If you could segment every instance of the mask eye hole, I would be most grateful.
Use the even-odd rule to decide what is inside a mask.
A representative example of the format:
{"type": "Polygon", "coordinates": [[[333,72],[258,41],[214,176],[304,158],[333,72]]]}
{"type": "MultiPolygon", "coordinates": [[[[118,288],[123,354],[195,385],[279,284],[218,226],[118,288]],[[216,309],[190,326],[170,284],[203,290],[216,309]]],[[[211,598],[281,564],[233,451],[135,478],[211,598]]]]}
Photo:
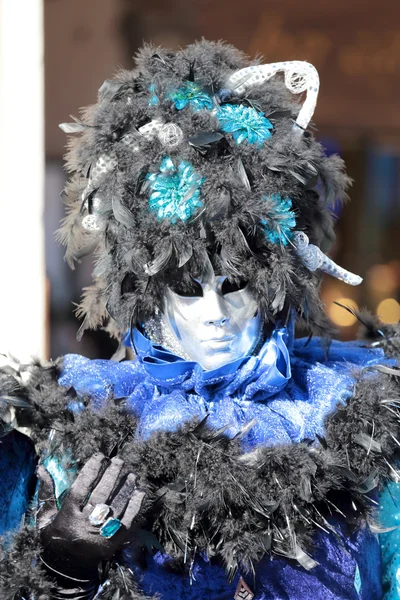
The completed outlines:
{"type": "Polygon", "coordinates": [[[182,297],[203,297],[203,289],[201,285],[197,280],[191,278],[186,281],[177,281],[169,286],[172,291],[176,294],[182,297]]]}
{"type": "Polygon", "coordinates": [[[248,282],[245,280],[240,280],[232,281],[227,278],[222,282],[221,293],[224,295],[231,293],[236,292],[245,288],[246,287],[248,282]]]}

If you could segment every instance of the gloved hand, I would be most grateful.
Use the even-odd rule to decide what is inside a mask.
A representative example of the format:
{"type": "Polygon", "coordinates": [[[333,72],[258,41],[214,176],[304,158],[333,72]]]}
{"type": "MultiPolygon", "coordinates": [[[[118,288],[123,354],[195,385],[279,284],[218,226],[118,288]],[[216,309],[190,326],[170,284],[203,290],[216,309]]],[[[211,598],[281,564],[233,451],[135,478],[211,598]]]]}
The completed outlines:
{"type": "Polygon", "coordinates": [[[138,514],[144,497],[144,492],[136,488],[136,477],[132,473],[125,477],[120,476],[125,462],[116,457],[109,461],[101,454],[95,454],[85,464],[66,496],[59,511],[57,508],[53,480],[49,473],[41,464],[38,468],[38,476],[40,480],[38,522],[43,549],[42,560],[53,572],[72,580],[87,581],[98,577],[98,564],[105,560],[109,560],[120,547],[131,538],[135,518],[138,514]],[[97,504],[106,504],[111,508],[109,517],[119,519],[121,525],[114,535],[108,539],[101,534],[102,525],[94,526],[88,518],[97,504]]]}

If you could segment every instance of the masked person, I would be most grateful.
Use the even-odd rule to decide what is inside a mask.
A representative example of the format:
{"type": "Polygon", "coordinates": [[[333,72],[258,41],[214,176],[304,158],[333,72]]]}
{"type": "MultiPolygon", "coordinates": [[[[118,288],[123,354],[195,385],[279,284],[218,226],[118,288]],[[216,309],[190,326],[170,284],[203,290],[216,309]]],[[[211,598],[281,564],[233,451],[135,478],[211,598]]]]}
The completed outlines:
{"type": "Polygon", "coordinates": [[[368,341],[328,344],[331,332],[318,295],[322,271],[355,286],[362,280],[332,262],[326,255],[334,240],[329,205],[343,198],[349,181],[337,156],[328,157],[308,129],[318,96],[319,76],[310,63],[253,64],[230,45],[202,41],[175,52],[147,46],[138,53],[136,68],[102,84],[97,104],[84,112],[82,119],[61,127],[77,137],[71,143],[67,165],[73,176],[67,188],[68,213],[60,234],[70,262],[93,250],[96,257],[93,287],[86,289],[81,307],[82,328],[105,326],[122,341],[117,356],[107,362],[70,354],[47,365],[11,365],[2,373],[2,529],[6,533],[0,577],[3,598],[174,599],[334,600],[399,598],[396,518],[397,455],[400,444],[398,342],[395,327],[382,325],[368,315],[361,315],[368,341]],[[295,321],[308,328],[311,338],[294,340],[295,321]],[[125,344],[132,347],[137,359],[123,361],[125,344]],[[24,524],[10,537],[26,512],[24,524]]]}

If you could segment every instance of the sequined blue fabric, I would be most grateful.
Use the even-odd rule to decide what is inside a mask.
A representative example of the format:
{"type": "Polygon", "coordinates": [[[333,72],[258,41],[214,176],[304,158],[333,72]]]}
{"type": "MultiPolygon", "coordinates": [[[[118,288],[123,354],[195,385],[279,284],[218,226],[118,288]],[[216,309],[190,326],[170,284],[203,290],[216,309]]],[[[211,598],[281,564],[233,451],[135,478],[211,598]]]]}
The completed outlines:
{"type": "Polygon", "coordinates": [[[381,495],[380,501],[379,525],[390,530],[380,535],[380,539],[382,551],[383,582],[384,600],[400,600],[400,483],[390,482],[381,495]]]}
{"type": "MultiPolygon", "coordinates": [[[[282,559],[272,559],[266,558],[258,565],[255,581],[255,600],[378,600],[382,598],[379,543],[375,535],[365,528],[352,535],[346,530],[344,525],[336,522],[335,527],[340,533],[340,541],[331,534],[321,533],[315,536],[313,556],[319,564],[313,569],[309,571],[282,559]]],[[[250,585],[252,580],[247,580],[250,585]]]]}
{"type": "MultiPolygon", "coordinates": [[[[231,424],[227,434],[233,435],[246,423],[255,418],[257,423],[242,441],[247,448],[260,444],[273,444],[295,442],[323,433],[323,419],[351,394],[356,368],[383,361],[383,355],[380,349],[366,349],[359,343],[333,342],[327,358],[318,339],[293,341],[291,332],[283,328],[274,331],[257,356],[248,356],[214,371],[204,371],[197,363],[185,361],[163,348],[153,344],[138,332],[134,331],[134,342],[139,354],[138,360],[121,363],[88,359],[74,355],[66,356],[60,383],[92,396],[95,406],[101,406],[110,395],[127,398],[127,406],[139,416],[139,435],[146,439],[155,430],[171,430],[192,417],[209,415],[209,424],[215,427],[231,424]]],[[[335,521],[335,526],[340,532],[340,541],[334,535],[321,532],[315,538],[317,567],[308,571],[286,560],[265,558],[258,566],[254,577],[242,574],[255,595],[255,600],[378,600],[382,598],[379,542],[376,537],[366,528],[354,534],[345,530],[345,525],[335,521]]],[[[193,566],[193,578],[189,577],[187,570],[179,571],[168,556],[157,553],[139,564],[126,555],[126,562],[135,572],[145,593],[159,593],[161,600],[210,600],[233,599],[237,580],[228,585],[222,566],[208,561],[204,556],[198,557],[193,566]]]]}
{"type": "Polygon", "coordinates": [[[33,442],[28,438],[15,430],[0,439],[0,536],[19,528],[22,518],[28,507],[29,501],[34,491],[35,483],[35,473],[36,463],[33,442]]]}

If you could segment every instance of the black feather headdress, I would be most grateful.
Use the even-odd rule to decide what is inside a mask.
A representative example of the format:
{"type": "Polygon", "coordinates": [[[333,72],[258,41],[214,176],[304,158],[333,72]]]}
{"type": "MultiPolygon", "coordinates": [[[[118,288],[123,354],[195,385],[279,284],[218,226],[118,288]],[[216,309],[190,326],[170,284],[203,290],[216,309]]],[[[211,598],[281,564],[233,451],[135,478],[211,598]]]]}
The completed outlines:
{"type": "Polygon", "coordinates": [[[81,330],[115,321],[122,332],[132,323],[143,322],[162,306],[165,287],[177,275],[182,281],[203,271],[209,257],[215,269],[231,278],[248,281],[266,320],[273,321],[280,312],[291,310],[306,321],[312,331],[323,332],[327,324],[318,295],[322,262],[305,260],[296,244],[294,232],[301,232],[319,256],[328,250],[334,239],[329,202],[345,199],[348,182],[340,157],[326,157],[322,147],[306,129],[316,101],[315,69],[306,63],[251,64],[241,52],[226,44],[202,40],[176,52],[146,46],[137,54],[135,70],[121,72],[100,87],[97,104],[83,111],[81,119],[61,127],[72,136],[67,157],[67,166],[72,175],[66,191],[68,213],[60,231],[60,239],[67,246],[66,258],[71,265],[84,254],[93,251],[97,259],[93,277],[93,288],[86,291],[78,313],[84,318],[81,330]],[[294,93],[308,93],[303,106],[294,99],[294,93]],[[277,71],[283,71],[285,81],[281,80],[277,71]],[[307,73],[298,75],[303,67],[307,73]]]}

